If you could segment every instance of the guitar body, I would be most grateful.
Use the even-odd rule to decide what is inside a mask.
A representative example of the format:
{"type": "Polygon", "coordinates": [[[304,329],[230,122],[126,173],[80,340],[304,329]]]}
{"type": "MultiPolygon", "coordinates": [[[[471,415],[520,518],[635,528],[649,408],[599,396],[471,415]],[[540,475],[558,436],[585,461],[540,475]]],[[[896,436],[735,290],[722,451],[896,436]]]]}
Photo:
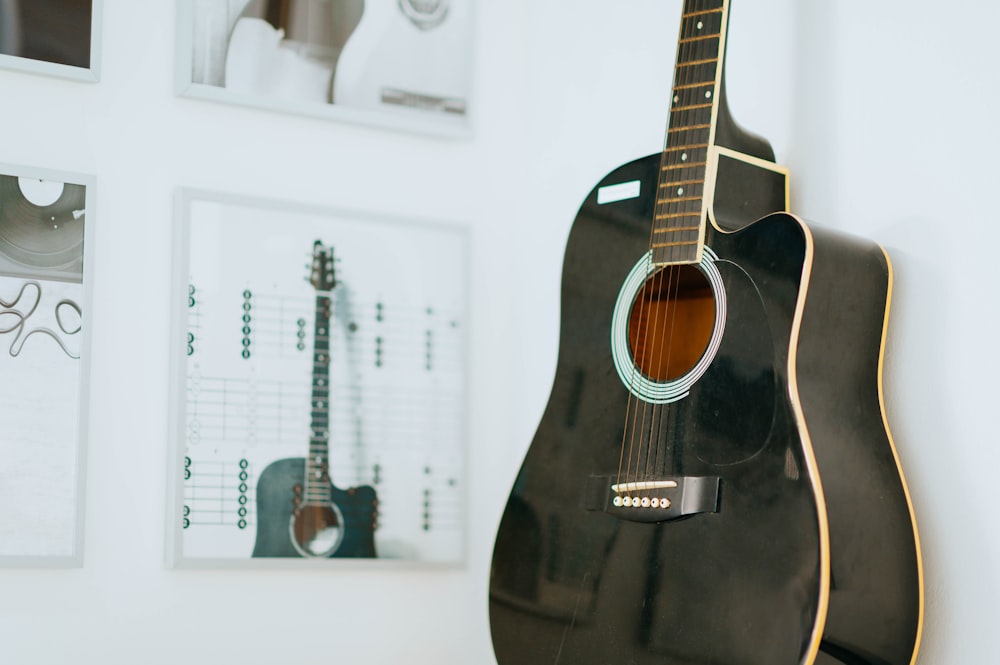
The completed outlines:
{"type": "Polygon", "coordinates": [[[470,65],[468,56],[471,44],[472,4],[467,0],[366,0],[360,23],[347,41],[339,60],[335,77],[333,101],[339,105],[364,109],[398,110],[415,108],[445,117],[466,114],[470,65]]]}
{"type": "MultiPolygon", "coordinates": [[[[297,490],[301,492],[306,472],[306,464],[304,458],[285,458],[269,464],[261,474],[257,484],[257,535],[252,557],[303,557],[302,552],[294,545],[291,526],[296,506],[294,502],[297,490]]],[[[342,536],[339,546],[328,557],[376,557],[374,539],[376,512],[376,493],[369,485],[342,490],[330,484],[331,503],[337,507],[338,514],[342,519],[342,536]]]]}
{"type": "MultiPolygon", "coordinates": [[[[626,420],[647,417],[617,371],[612,345],[624,281],[647,251],[661,156],[653,155],[612,171],[589,195],[574,222],[564,260],[560,351],[551,397],[504,510],[495,545],[490,586],[490,618],[495,652],[500,665],[607,665],[793,665],[817,663],[908,665],[917,645],[921,608],[919,563],[911,511],[882,412],[879,377],[890,276],[885,254],[874,244],[811,231],[795,217],[779,212],[747,225],[709,226],[704,249],[714,286],[719,336],[708,365],[682,396],[658,408],[657,453],[643,462],[649,478],[717,479],[717,491],[693,511],[661,521],[636,519],[609,503],[605,478],[614,478],[625,455],[626,420]],[[600,188],[639,180],[642,196],[599,205],[600,188]]],[[[754,210],[775,199],[773,188],[758,199],[716,197],[715,210],[754,210]]],[[[725,183],[721,164],[716,192],[741,191],[739,182],[725,183]]],[[[674,506],[686,510],[687,494],[674,506]]]]}

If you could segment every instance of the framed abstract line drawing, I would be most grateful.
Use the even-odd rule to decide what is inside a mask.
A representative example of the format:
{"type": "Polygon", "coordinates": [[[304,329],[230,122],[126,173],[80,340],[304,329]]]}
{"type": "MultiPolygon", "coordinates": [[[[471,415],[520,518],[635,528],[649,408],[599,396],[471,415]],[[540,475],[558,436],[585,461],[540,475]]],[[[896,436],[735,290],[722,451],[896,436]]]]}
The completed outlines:
{"type": "Polygon", "coordinates": [[[0,67],[91,82],[99,81],[101,6],[103,0],[0,0],[0,67]]]}
{"type": "Polygon", "coordinates": [[[74,566],[81,564],[87,402],[85,385],[89,374],[89,263],[84,250],[91,246],[93,179],[87,176],[0,164],[0,420],[0,506],[0,564],[74,566]]]}
{"type": "Polygon", "coordinates": [[[464,560],[464,417],[467,235],[462,228],[185,190],[178,193],[171,432],[173,466],[169,480],[168,563],[181,566],[312,566],[318,561],[368,560],[458,564],[464,560]]]}
{"type": "Polygon", "coordinates": [[[442,136],[462,137],[469,134],[468,112],[472,78],[473,24],[473,0],[179,0],[177,79],[177,93],[189,96],[442,136]]]}

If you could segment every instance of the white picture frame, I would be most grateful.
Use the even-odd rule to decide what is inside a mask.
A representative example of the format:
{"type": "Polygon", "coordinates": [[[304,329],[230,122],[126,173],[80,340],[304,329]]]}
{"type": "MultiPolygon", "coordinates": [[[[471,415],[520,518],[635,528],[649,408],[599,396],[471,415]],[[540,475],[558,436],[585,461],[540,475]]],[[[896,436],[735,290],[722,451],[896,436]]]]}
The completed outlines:
{"type": "Polygon", "coordinates": [[[467,292],[467,229],[459,226],[181,188],[177,193],[171,363],[170,461],[168,473],[167,566],[175,567],[298,568],[401,565],[462,566],[465,559],[466,518],[465,423],[467,292]],[[314,539],[295,532],[295,520],[313,519],[331,505],[336,528],[317,530],[314,539]],[[314,259],[329,252],[337,259],[329,267],[337,277],[322,288],[314,259]]]}
{"type": "Polygon", "coordinates": [[[102,0],[0,0],[0,68],[93,83],[100,81],[101,67],[102,0]],[[89,14],[89,22],[80,21],[89,14]]]}
{"type": "Polygon", "coordinates": [[[89,402],[91,318],[95,201],[93,176],[18,165],[0,164],[0,413],[5,429],[0,439],[0,535],[0,567],[79,567],[83,564],[85,479],[89,402]]]}
{"type": "Polygon", "coordinates": [[[475,0],[178,0],[178,37],[175,84],[177,95],[446,138],[471,137],[470,100],[472,91],[475,0]]]}

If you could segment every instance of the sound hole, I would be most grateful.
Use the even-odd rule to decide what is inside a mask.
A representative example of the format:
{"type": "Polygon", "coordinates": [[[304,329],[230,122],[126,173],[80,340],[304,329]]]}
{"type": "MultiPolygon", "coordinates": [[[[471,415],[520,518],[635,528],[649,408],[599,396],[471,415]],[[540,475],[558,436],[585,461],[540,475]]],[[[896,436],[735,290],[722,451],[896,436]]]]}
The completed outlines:
{"type": "Polygon", "coordinates": [[[660,382],[672,381],[688,373],[699,361],[709,344],[715,323],[715,301],[712,287],[703,272],[693,265],[663,267],[648,278],[636,296],[629,317],[628,333],[630,349],[635,366],[649,379],[660,382]]]}
{"type": "Polygon", "coordinates": [[[297,549],[305,556],[319,557],[328,556],[334,553],[339,546],[343,537],[343,523],[342,516],[334,505],[305,505],[299,510],[293,513],[291,526],[292,536],[297,549]]]}

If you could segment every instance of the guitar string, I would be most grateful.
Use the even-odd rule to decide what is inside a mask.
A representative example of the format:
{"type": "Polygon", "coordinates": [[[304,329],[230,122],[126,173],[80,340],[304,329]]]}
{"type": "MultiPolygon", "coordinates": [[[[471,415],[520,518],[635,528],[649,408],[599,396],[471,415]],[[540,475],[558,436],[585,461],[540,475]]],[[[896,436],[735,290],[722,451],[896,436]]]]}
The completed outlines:
{"type": "MultiPolygon", "coordinates": [[[[648,318],[644,321],[641,316],[644,312],[641,300],[637,312],[635,306],[629,315],[639,315],[633,350],[633,359],[628,400],[626,411],[625,428],[623,434],[622,457],[625,457],[625,440],[628,440],[628,457],[625,472],[626,483],[632,479],[633,454],[641,453],[641,433],[643,428],[638,421],[640,407],[639,402],[643,402],[642,409],[644,423],[647,401],[638,397],[633,400],[639,372],[637,365],[641,352],[645,361],[649,331],[648,318]],[[639,445],[640,451],[636,451],[636,437],[638,432],[640,438],[639,445]]],[[[653,267],[655,218],[669,211],[669,201],[661,201],[659,185],[654,193],[654,223],[650,225],[649,251],[647,255],[644,284],[639,291],[640,298],[647,297],[649,284],[655,277],[650,274],[653,267]]],[[[668,119],[664,148],[665,151],[671,147],[670,136],[671,120],[668,119]]],[[[631,489],[627,488],[625,494],[631,503],[631,489]]],[[[622,465],[620,460],[618,479],[620,485],[622,465]]],[[[666,151],[660,165],[668,162],[666,151]]],[[[683,37],[683,15],[680,35],[683,37]]],[[[658,186],[662,179],[662,175],[658,180],[658,186]]],[[[680,57],[680,44],[677,51],[680,57]]],[[[638,469],[638,458],[635,465],[638,469]]]]}
{"type": "MultiPolygon", "coordinates": [[[[669,268],[667,288],[659,293],[664,300],[662,325],[666,350],[660,349],[657,375],[667,384],[673,379],[670,362],[673,349],[673,321],[676,315],[681,276],[683,269],[672,263],[669,268]]],[[[648,435],[650,449],[647,453],[647,477],[660,470],[660,452],[664,444],[663,437],[663,427],[665,420],[669,426],[669,418],[673,411],[668,404],[660,404],[655,407],[648,435]]],[[[678,47],[677,62],[682,63],[697,59],[696,49],[690,48],[692,43],[682,43],[678,47]]],[[[687,105],[682,94],[676,88],[671,91],[671,104],[679,109],[687,105]]],[[[689,31],[689,17],[686,11],[681,20],[681,34],[679,38],[684,39],[689,31]]],[[[677,201],[675,213],[685,212],[689,205],[686,201],[677,201]]],[[[683,116],[678,115],[674,128],[689,126],[683,120],[683,116]]],[[[676,169],[679,177],[674,177],[675,181],[685,181],[684,169],[676,169]]],[[[688,82],[678,73],[675,86],[684,85],[688,82]]],[[[678,132],[682,137],[679,143],[688,144],[687,132],[678,132]]],[[[681,253],[677,248],[671,248],[670,253],[675,255],[681,253]]],[[[683,197],[683,188],[676,191],[677,198],[683,197]]],[[[676,160],[671,166],[677,166],[676,160]]],[[[671,241],[675,241],[671,233],[671,241]]]]}
{"type": "MultiPolygon", "coordinates": [[[[666,311],[670,306],[669,294],[672,289],[675,267],[671,265],[660,270],[658,274],[658,282],[653,292],[656,296],[650,300],[656,305],[650,309],[651,318],[656,317],[652,323],[654,330],[654,340],[646,363],[652,375],[658,379],[662,377],[666,378],[663,372],[663,360],[662,349],[664,345],[662,339],[658,344],[655,335],[658,328],[665,338],[666,311]],[[660,325],[659,310],[663,310],[663,325],[660,325]]],[[[649,478],[651,472],[650,468],[651,454],[655,439],[654,434],[658,420],[657,416],[662,410],[661,405],[653,405],[647,437],[646,459],[644,466],[645,477],[649,478]]],[[[669,351],[669,341],[667,347],[669,351]]]]}
{"type": "MultiPolygon", "coordinates": [[[[677,442],[673,440],[672,433],[676,431],[675,419],[680,417],[678,409],[668,405],[664,405],[655,435],[657,443],[657,468],[660,468],[660,454],[662,449],[664,456],[677,451],[677,442]]],[[[677,324],[677,317],[680,306],[681,283],[684,267],[678,267],[677,287],[670,300],[673,306],[670,316],[670,329],[666,363],[668,376],[673,379],[670,369],[677,324]]],[[[710,50],[710,40],[698,41],[687,43],[686,61],[706,60],[710,50]]],[[[701,199],[696,205],[700,225],[703,220],[705,171],[703,167],[695,167],[691,177],[682,177],[677,180],[699,180],[701,184],[701,199]]],[[[698,99],[696,95],[683,94],[678,103],[682,106],[689,106],[698,99]]],[[[687,113],[689,124],[702,124],[697,116],[702,115],[702,110],[698,109],[693,113],[687,113]]],[[[682,471],[676,467],[676,456],[673,463],[669,464],[670,473],[678,474],[682,471]]],[[[689,16],[685,25],[687,34],[692,35],[691,20],[689,16]]],[[[684,83],[691,84],[691,77],[684,83]]],[[[682,329],[679,334],[686,334],[682,329]]],[[[667,466],[667,459],[662,463],[667,466]]]]}
{"type": "MultiPolygon", "coordinates": [[[[674,346],[675,335],[683,335],[684,331],[677,330],[681,291],[684,268],[680,266],[671,266],[671,276],[666,294],[667,307],[663,311],[665,332],[666,352],[662,364],[661,375],[666,377],[666,382],[676,378],[671,371],[671,363],[674,346]],[[673,275],[676,271],[676,282],[673,281],[673,275]]],[[[677,409],[668,404],[659,405],[655,428],[651,422],[650,439],[653,450],[647,451],[647,475],[651,477],[653,473],[659,472],[666,460],[661,460],[661,452],[664,456],[672,450],[670,443],[671,433],[675,431],[676,424],[671,422],[679,416],[677,409]]],[[[678,61],[688,61],[709,59],[712,47],[716,46],[716,62],[718,61],[721,39],[721,31],[712,37],[687,43],[686,52],[681,54],[678,61]]],[[[701,199],[697,204],[700,224],[704,210],[705,167],[695,167],[690,177],[684,176],[684,170],[680,169],[682,177],[676,179],[681,181],[698,180],[702,189],[700,193],[701,199]]],[[[694,113],[688,114],[689,122],[684,125],[701,124],[695,116],[704,114],[704,109],[697,109],[694,113]]],[[[679,107],[690,106],[694,100],[684,100],[682,95],[678,102],[679,107]]],[[[712,81],[704,82],[714,88],[716,76],[712,81]]],[[[679,473],[678,469],[671,467],[672,473],[679,473]]],[[[682,207],[687,207],[687,203],[682,203],[682,207]]]]}
{"type": "MultiPolygon", "coordinates": [[[[638,421],[641,401],[644,423],[647,404],[646,400],[635,397],[633,401],[633,394],[638,391],[637,385],[640,372],[638,365],[637,351],[643,352],[647,348],[648,334],[648,327],[642,319],[643,309],[640,300],[638,312],[634,306],[629,316],[638,315],[636,339],[633,351],[631,386],[626,413],[626,429],[624,435],[629,441],[628,461],[625,477],[626,483],[632,482],[632,474],[633,454],[636,450],[636,435],[640,433],[639,448],[641,452],[641,434],[642,428],[638,421]],[[628,422],[631,410],[631,428],[628,422]],[[631,404],[635,405],[633,411],[631,404]]],[[[639,289],[638,298],[646,298],[646,286],[653,277],[650,273],[654,264],[653,258],[654,250],[653,246],[655,225],[651,224],[649,241],[650,249],[647,254],[644,285],[639,289]]],[[[656,201],[654,205],[654,217],[659,214],[665,204],[658,201],[658,194],[654,194],[656,201]]],[[[631,500],[632,496],[631,488],[626,488],[626,497],[631,500]]],[[[669,132],[665,143],[669,146],[669,132]]],[[[621,480],[619,473],[619,485],[621,480]]]]}
{"type": "MultiPolygon", "coordinates": [[[[644,446],[646,455],[645,471],[647,475],[659,467],[662,432],[665,421],[668,434],[670,430],[670,416],[673,410],[667,405],[654,405],[650,412],[650,427],[645,446],[643,444],[648,403],[645,399],[633,399],[634,390],[630,390],[626,410],[625,427],[623,433],[622,449],[619,462],[618,480],[620,484],[625,450],[625,441],[629,441],[628,465],[626,469],[626,479],[632,479],[633,450],[635,453],[636,480],[639,476],[644,446]],[[641,422],[637,428],[640,400],[643,402],[641,422]],[[632,427],[628,427],[631,413],[632,427]],[[639,440],[636,446],[636,435],[639,440]]],[[[650,302],[652,293],[662,294],[663,272],[667,273],[666,305],[663,309],[664,321],[663,325],[666,348],[666,380],[670,381],[669,370],[669,359],[672,352],[673,338],[676,325],[676,306],[669,306],[677,297],[670,297],[674,274],[677,274],[676,293],[680,292],[681,269],[671,264],[668,269],[659,271],[648,280],[640,292],[646,300],[650,302]],[[668,337],[666,331],[668,316],[670,321],[670,332],[668,337]]],[[[641,350],[644,363],[649,369],[652,362],[650,349],[656,348],[656,336],[657,322],[652,322],[654,340],[652,346],[647,345],[650,325],[648,314],[644,323],[640,316],[635,349],[641,350]]],[[[713,38],[678,45],[677,61],[680,62],[704,59],[708,52],[707,46],[712,45],[713,38]]],[[[650,272],[654,252],[653,239],[655,223],[651,225],[650,242],[650,251],[648,255],[646,274],[650,272]]],[[[636,354],[633,352],[633,364],[630,382],[632,388],[636,386],[637,370],[636,354]]],[[[691,10],[682,12],[681,27],[681,39],[685,38],[685,20],[691,19],[691,10]]],[[[654,216],[661,213],[672,201],[668,200],[654,205],[654,216]]],[[[700,178],[702,189],[702,197],[698,207],[704,207],[704,167],[694,167],[703,170],[700,178]]],[[[668,123],[668,132],[665,144],[669,149],[671,123],[668,123]]],[[[721,30],[714,36],[721,48],[721,30]]],[[[675,79],[672,93],[676,94],[676,86],[683,83],[675,79]]],[[[717,64],[722,49],[718,47],[715,59],[717,64]]],[[[657,357],[657,365],[663,365],[662,354],[657,357]]],[[[723,13],[724,5],[710,13],[723,13]]],[[[643,303],[639,302],[639,313],[643,311],[643,303]]],[[[680,207],[686,207],[685,202],[677,201],[680,207]]],[[[631,498],[631,489],[627,489],[625,494],[631,498]]],[[[716,81],[714,76],[713,80],[705,83],[714,85],[716,81]]],[[[667,162],[666,156],[661,163],[667,162]]],[[[670,249],[672,255],[676,252],[670,249]]]]}
{"type": "MultiPolygon", "coordinates": [[[[635,447],[636,420],[638,416],[640,399],[635,395],[638,390],[638,370],[635,360],[635,353],[633,353],[632,374],[629,380],[628,400],[625,407],[625,424],[622,430],[622,446],[621,455],[618,462],[618,473],[617,484],[622,485],[622,472],[624,467],[626,483],[632,472],[632,454],[635,447]],[[628,465],[626,466],[625,446],[628,442],[628,465]],[[629,424],[630,418],[632,422],[631,428],[629,424]]],[[[653,228],[650,224],[649,237],[650,250],[646,255],[646,267],[644,273],[648,275],[652,267],[653,228]]],[[[646,329],[640,319],[636,334],[635,349],[641,349],[645,339],[646,329]]],[[[630,311],[626,327],[631,323],[631,317],[636,312],[630,311]]],[[[656,203],[653,207],[655,213],[660,204],[656,203]]],[[[626,489],[626,496],[631,497],[631,492],[626,489]]],[[[631,330],[627,336],[631,340],[631,330]]],[[[620,489],[616,494],[621,494],[620,489]]]]}
{"type": "MultiPolygon", "coordinates": [[[[643,348],[643,361],[648,374],[652,379],[659,376],[658,367],[660,356],[655,352],[664,345],[660,337],[662,333],[657,314],[657,310],[662,302],[659,297],[663,291],[663,284],[666,274],[667,280],[672,280],[673,266],[669,266],[659,269],[649,282],[649,287],[645,294],[646,318],[647,329],[651,329],[652,339],[643,348]]],[[[652,440],[649,434],[657,412],[657,406],[646,403],[649,413],[649,428],[646,423],[647,408],[644,408],[643,417],[639,434],[640,444],[645,437],[645,445],[640,447],[636,462],[636,471],[635,482],[640,480],[640,468],[648,474],[648,468],[649,450],[652,440]],[[646,463],[641,462],[645,451],[646,463]]],[[[642,495],[644,491],[637,492],[642,495]]]]}
{"type": "MultiPolygon", "coordinates": [[[[672,284],[668,284],[667,301],[668,305],[664,312],[664,327],[668,326],[667,321],[669,317],[669,333],[667,333],[667,353],[663,362],[664,368],[664,375],[668,381],[672,379],[670,371],[677,314],[681,285],[682,267],[672,267],[671,272],[677,272],[677,280],[672,284]]],[[[657,421],[655,430],[651,432],[651,438],[655,442],[655,457],[653,468],[649,473],[660,471],[660,453],[664,440],[664,420],[668,426],[666,431],[669,436],[669,419],[674,410],[668,405],[662,405],[660,409],[660,416],[657,421]]]]}
{"type": "MultiPolygon", "coordinates": [[[[643,320],[643,302],[639,300],[637,309],[634,304],[629,319],[629,323],[633,314],[639,316],[633,351],[631,374],[618,476],[618,483],[621,484],[622,460],[625,456],[625,442],[628,441],[628,453],[625,474],[626,483],[633,481],[632,470],[634,458],[637,475],[642,448],[642,436],[648,404],[646,400],[636,396],[639,372],[639,353],[646,360],[647,350],[652,347],[648,346],[649,325],[648,316],[643,320]],[[639,423],[640,401],[642,404],[642,419],[639,423]],[[636,443],[636,436],[639,436],[638,447],[636,443]]],[[[655,252],[654,243],[655,219],[668,209],[669,201],[661,201],[659,183],[663,180],[660,175],[654,195],[653,223],[651,223],[644,282],[637,295],[641,299],[648,298],[650,284],[657,277],[650,274],[654,265],[653,256],[655,252]]],[[[666,137],[664,143],[664,151],[670,147],[670,120],[668,120],[666,137]]],[[[632,490],[626,485],[626,497],[631,500],[632,490]]],[[[661,166],[666,162],[668,153],[664,152],[661,162],[661,166]]],[[[683,16],[680,33],[683,35],[683,16]]],[[[678,58],[682,45],[678,44],[678,58]]],[[[631,332],[627,337],[632,338],[631,332]]]]}
{"type": "MultiPolygon", "coordinates": [[[[644,364],[651,379],[659,376],[657,365],[661,365],[663,341],[659,336],[665,333],[656,317],[658,305],[662,303],[663,283],[665,275],[667,280],[667,309],[669,309],[669,291],[676,270],[672,263],[661,269],[647,283],[644,293],[647,316],[645,324],[647,332],[652,328],[652,339],[642,346],[644,364]]],[[[641,469],[649,476],[650,451],[654,444],[654,436],[657,415],[663,411],[663,407],[644,400],[642,417],[638,433],[640,445],[637,452],[635,477],[629,479],[639,481],[641,469]],[[649,417],[649,424],[647,428],[647,413],[649,417]],[[642,461],[644,452],[646,461],[642,461]]],[[[661,170],[657,190],[657,200],[664,200],[663,207],[667,215],[672,214],[687,206],[684,201],[674,201],[674,195],[664,184],[669,181],[668,171],[661,170]]],[[[679,41],[684,38],[685,28],[683,13],[676,59],[678,63],[685,62],[685,44],[679,41]]],[[[666,145],[670,148],[670,129],[677,129],[683,123],[671,108],[666,145]]],[[[678,251],[675,246],[661,248],[668,259],[673,260],[678,251]]],[[[675,166],[671,161],[671,153],[666,153],[660,164],[667,166],[675,166]]],[[[664,217],[664,225],[669,230],[673,217],[664,217]]],[[[670,98],[673,106],[674,88],[679,82],[675,81],[672,87],[670,98]]],[[[685,132],[674,132],[674,143],[677,135],[685,132]]],[[[665,242],[673,242],[672,238],[668,236],[665,242]]],[[[651,253],[655,252],[651,241],[651,253]]],[[[646,491],[638,491],[641,496],[646,491]]]]}

